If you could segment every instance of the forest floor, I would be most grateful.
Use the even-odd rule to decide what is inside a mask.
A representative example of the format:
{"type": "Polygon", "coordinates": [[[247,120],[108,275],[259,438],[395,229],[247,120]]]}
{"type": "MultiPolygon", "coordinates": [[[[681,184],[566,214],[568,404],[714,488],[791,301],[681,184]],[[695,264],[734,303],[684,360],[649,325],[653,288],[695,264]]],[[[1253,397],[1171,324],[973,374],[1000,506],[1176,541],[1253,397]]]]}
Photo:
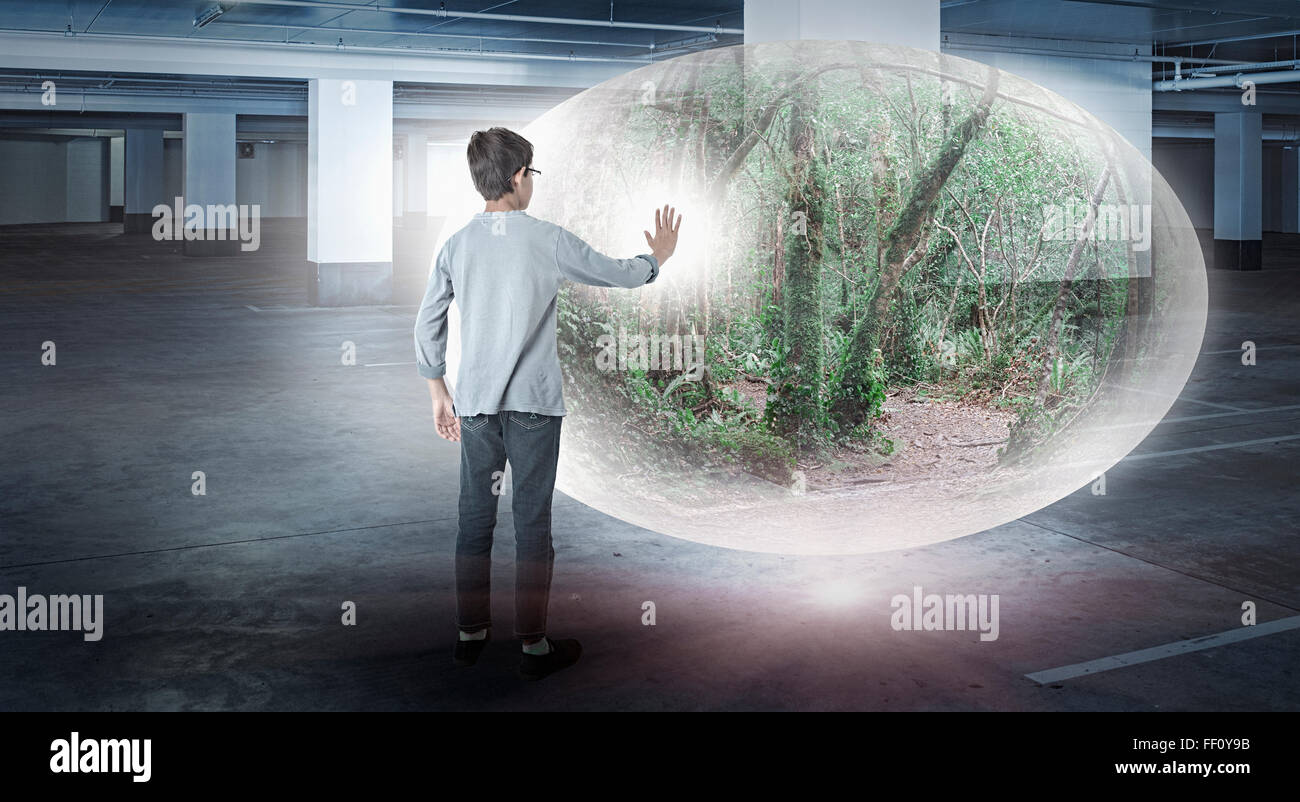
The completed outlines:
{"type": "MultiPolygon", "coordinates": [[[[1013,410],[980,400],[933,398],[917,387],[895,387],[888,391],[879,425],[881,434],[893,443],[892,453],[883,456],[878,450],[844,447],[816,460],[801,459],[798,468],[805,477],[807,490],[812,492],[862,485],[923,480],[932,481],[958,480],[989,472],[997,466],[997,451],[1008,439],[1010,426],[1017,416],[1013,410]]],[[[743,379],[733,387],[763,411],[766,401],[766,385],[743,379]]]]}

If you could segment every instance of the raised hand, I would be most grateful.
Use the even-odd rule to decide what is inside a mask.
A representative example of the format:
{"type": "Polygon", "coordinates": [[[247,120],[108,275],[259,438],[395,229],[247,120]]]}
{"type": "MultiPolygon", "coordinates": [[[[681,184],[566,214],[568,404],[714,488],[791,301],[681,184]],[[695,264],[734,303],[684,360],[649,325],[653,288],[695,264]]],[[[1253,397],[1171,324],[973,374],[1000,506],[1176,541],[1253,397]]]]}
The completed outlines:
{"type": "Polygon", "coordinates": [[[666,260],[674,253],[677,242],[678,232],[682,218],[680,214],[675,216],[675,208],[665,205],[662,210],[655,209],[655,233],[653,237],[649,231],[643,232],[655,258],[661,267],[666,260]]]}

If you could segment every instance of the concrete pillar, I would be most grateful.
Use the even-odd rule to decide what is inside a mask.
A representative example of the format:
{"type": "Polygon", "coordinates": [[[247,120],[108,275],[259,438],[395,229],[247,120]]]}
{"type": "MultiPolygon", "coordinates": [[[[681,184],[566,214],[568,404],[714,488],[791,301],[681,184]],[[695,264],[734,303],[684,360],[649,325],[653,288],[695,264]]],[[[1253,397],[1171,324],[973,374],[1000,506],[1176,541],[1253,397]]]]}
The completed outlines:
{"type": "Polygon", "coordinates": [[[1261,269],[1262,209],[1262,115],[1257,112],[1234,112],[1215,114],[1214,238],[1215,242],[1214,266],[1221,269],[1256,270],[1261,269]]]}
{"type": "Polygon", "coordinates": [[[1288,233],[1300,233],[1300,150],[1293,146],[1283,147],[1281,155],[1281,231],[1288,233]]]}
{"type": "Polygon", "coordinates": [[[938,0],[806,0],[744,0],[745,44],[785,40],[856,40],[906,46],[937,51],[939,47],[940,4],[938,0]]]}
{"type": "MultiPolygon", "coordinates": [[[[239,234],[237,217],[229,213],[236,208],[236,119],[234,113],[184,113],[183,118],[184,149],[183,195],[186,210],[197,204],[204,209],[204,223],[197,238],[184,240],[183,251],[186,256],[228,256],[239,254],[239,234]]],[[[184,220],[174,223],[180,227],[184,220]]]]}
{"type": "Polygon", "coordinates": [[[428,152],[427,135],[418,133],[409,133],[406,138],[404,181],[403,227],[423,229],[427,227],[428,185],[428,152]]]}
{"type": "Polygon", "coordinates": [[[152,211],[157,204],[172,205],[174,200],[166,197],[163,178],[164,163],[162,130],[128,129],[125,133],[124,141],[123,178],[124,234],[149,233],[153,222],[152,211]]]}
{"type": "Polygon", "coordinates": [[[105,222],[109,220],[109,203],[111,195],[111,151],[109,139],[101,137],[81,137],[68,140],[65,146],[65,222],[105,222]]]}
{"type": "Polygon", "coordinates": [[[110,142],[110,185],[109,222],[123,222],[124,196],[124,137],[111,137],[110,142]]]}
{"type": "Polygon", "coordinates": [[[308,206],[308,302],[319,307],[390,303],[392,297],[393,249],[392,81],[313,79],[309,83],[308,206]]]}

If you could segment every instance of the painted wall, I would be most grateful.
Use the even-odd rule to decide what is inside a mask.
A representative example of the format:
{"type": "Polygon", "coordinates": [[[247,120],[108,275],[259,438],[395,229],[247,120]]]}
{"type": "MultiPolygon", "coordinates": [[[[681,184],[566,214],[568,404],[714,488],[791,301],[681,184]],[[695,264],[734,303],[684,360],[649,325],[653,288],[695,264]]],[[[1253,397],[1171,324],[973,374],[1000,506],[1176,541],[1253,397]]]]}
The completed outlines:
{"type": "Polygon", "coordinates": [[[183,195],[183,173],[184,169],[183,150],[183,139],[164,139],[164,179],[165,197],[170,203],[175,197],[183,195]]]}
{"type": "Polygon", "coordinates": [[[12,224],[62,222],[66,211],[66,150],[64,142],[51,139],[0,139],[0,224],[12,224]]]}
{"type": "Polygon", "coordinates": [[[1172,188],[1187,212],[1195,228],[1214,229],[1214,153],[1213,140],[1185,142],[1158,139],[1153,142],[1153,163],[1155,167],[1172,188]]]}
{"type": "Polygon", "coordinates": [[[254,159],[236,159],[236,182],[237,204],[260,205],[261,217],[305,217],[307,213],[307,143],[286,142],[268,143],[254,143],[254,159]]]}
{"type": "Polygon", "coordinates": [[[1265,143],[1263,148],[1262,171],[1262,191],[1263,195],[1262,216],[1262,231],[1283,232],[1283,209],[1282,194],[1283,190],[1282,171],[1282,148],[1280,143],[1265,143]]]}
{"type": "Polygon", "coordinates": [[[1086,58],[1031,55],[964,48],[963,44],[985,45],[1125,55],[1133,53],[1134,45],[1091,42],[948,34],[943,52],[990,65],[1025,78],[1064,97],[1085,109],[1116,130],[1147,158],[1151,158],[1151,130],[1152,112],[1150,63],[1141,61],[1115,61],[1086,58]]]}
{"type": "Polygon", "coordinates": [[[108,220],[111,183],[109,139],[91,137],[72,139],[33,137],[0,140],[0,224],[79,222],[102,222],[108,220]]]}
{"type": "Polygon", "coordinates": [[[64,221],[69,222],[100,222],[109,220],[109,204],[111,189],[111,168],[110,143],[108,139],[91,137],[70,140],[66,144],[66,210],[64,221]]]}

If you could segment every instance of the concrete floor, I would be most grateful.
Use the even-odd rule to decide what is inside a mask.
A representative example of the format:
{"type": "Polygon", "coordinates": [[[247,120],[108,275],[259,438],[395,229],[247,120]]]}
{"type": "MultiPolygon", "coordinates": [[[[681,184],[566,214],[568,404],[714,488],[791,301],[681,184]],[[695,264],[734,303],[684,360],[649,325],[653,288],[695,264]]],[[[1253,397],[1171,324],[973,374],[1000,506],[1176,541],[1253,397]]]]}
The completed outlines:
{"type": "MultiPolygon", "coordinates": [[[[423,384],[412,363],[411,326],[422,278],[404,277],[398,307],[317,310],[305,307],[301,227],[267,225],[261,251],[234,259],[185,259],[167,245],[120,236],[108,225],[0,228],[0,454],[0,592],[105,594],[105,636],[89,644],[78,633],[0,632],[0,710],[181,709],[488,709],[1279,710],[1300,708],[1300,629],[1041,686],[1025,674],[1240,628],[1241,602],[1256,601],[1260,623],[1300,614],[1299,439],[1129,460],[1108,471],[1104,497],[1085,487],[1053,506],[991,531],[917,550],[843,558],[785,557],[714,549],[627,525],[558,495],[555,506],[556,568],[551,610],[552,634],[581,638],[586,651],[579,666],[539,684],[515,680],[516,644],[494,641],[477,668],[451,665],[457,447],[435,438],[423,384]],[[916,585],[929,592],[1000,594],[1000,638],[981,643],[973,632],[895,632],[888,600],[916,585]],[[57,342],[57,367],[40,365],[41,342],[57,342]],[[357,602],[358,626],[339,624],[344,600],[357,602]],[[641,626],[641,603],[657,604],[657,626],[641,626]],[[195,470],[206,472],[207,496],[189,493],[195,470]],[[357,365],[340,364],[343,341],[356,343],[357,365]]],[[[1148,453],[1294,436],[1300,422],[1300,249],[1273,237],[1262,273],[1210,273],[1211,313],[1201,359],[1183,396],[1138,452],[1148,453]],[[1259,345],[1257,366],[1241,366],[1238,348],[1248,338],[1259,345]]],[[[509,636],[513,531],[504,508],[497,534],[496,637],[509,636]]]]}

